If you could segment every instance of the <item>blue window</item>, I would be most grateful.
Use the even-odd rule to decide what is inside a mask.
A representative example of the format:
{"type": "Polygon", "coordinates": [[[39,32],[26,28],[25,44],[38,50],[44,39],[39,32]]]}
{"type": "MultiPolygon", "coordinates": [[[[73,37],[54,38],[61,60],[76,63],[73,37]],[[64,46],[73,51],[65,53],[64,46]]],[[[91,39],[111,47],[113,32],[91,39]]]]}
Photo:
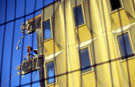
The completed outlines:
{"type": "Polygon", "coordinates": [[[74,9],[74,13],[75,21],[75,26],[78,27],[80,25],[84,24],[83,13],[82,12],[82,8],[80,4],[78,7],[77,5],[74,9]]]}
{"type": "Polygon", "coordinates": [[[121,54],[122,58],[126,58],[127,57],[132,56],[132,50],[129,38],[128,33],[124,33],[126,34],[123,34],[119,36],[118,37],[119,44],[121,52],[121,54]]]}
{"type": "Polygon", "coordinates": [[[81,50],[80,51],[80,63],[82,71],[83,72],[90,70],[91,70],[91,69],[90,65],[91,67],[89,54],[88,48],[86,48],[81,50]]]}
{"type": "Polygon", "coordinates": [[[55,81],[55,73],[54,62],[51,62],[47,64],[47,74],[48,82],[47,80],[48,84],[56,82],[55,81]]]}
{"type": "Polygon", "coordinates": [[[51,38],[51,31],[50,20],[50,19],[43,22],[44,34],[44,38],[45,40],[49,38],[51,38]]]}

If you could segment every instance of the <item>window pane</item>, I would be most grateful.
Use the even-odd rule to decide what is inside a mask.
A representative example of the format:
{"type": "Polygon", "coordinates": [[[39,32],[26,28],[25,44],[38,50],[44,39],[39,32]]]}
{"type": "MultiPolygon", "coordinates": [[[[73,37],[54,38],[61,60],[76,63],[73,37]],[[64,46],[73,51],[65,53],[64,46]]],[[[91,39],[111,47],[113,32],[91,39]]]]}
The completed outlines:
{"type": "Polygon", "coordinates": [[[120,0],[110,0],[112,9],[113,10],[120,8],[121,8],[121,5],[120,0]]]}
{"type": "Polygon", "coordinates": [[[55,78],[54,77],[55,75],[54,62],[51,62],[47,64],[47,78],[50,78],[48,80],[48,84],[55,82],[55,78]]]}
{"type": "Polygon", "coordinates": [[[87,49],[80,50],[80,60],[82,71],[83,72],[90,70],[91,70],[90,64],[91,65],[90,63],[89,56],[88,48],[85,48],[87,49]]]}
{"type": "Polygon", "coordinates": [[[75,23],[75,25],[76,27],[82,24],[84,24],[83,16],[82,11],[81,5],[76,7],[75,6],[74,11],[75,23]]]}
{"type": "Polygon", "coordinates": [[[118,37],[119,42],[120,46],[121,52],[122,57],[127,57],[132,55],[132,51],[131,46],[128,35],[128,33],[127,33],[125,34],[124,34],[118,37]]]}
{"type": "Polygon", "coordinates": [[[48,20],[43,23],[44,33],[44,39],[45,39],[51,38],[51,29],[50,24],[50,20],[48,20]]]}

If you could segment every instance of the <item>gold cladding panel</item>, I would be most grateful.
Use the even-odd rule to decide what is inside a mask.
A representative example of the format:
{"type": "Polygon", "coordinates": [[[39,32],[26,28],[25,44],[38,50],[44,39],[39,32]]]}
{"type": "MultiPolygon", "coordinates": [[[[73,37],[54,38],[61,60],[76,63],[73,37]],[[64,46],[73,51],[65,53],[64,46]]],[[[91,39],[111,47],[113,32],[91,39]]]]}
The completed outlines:
{"type": "Polygon", "coordinates": [[[111,13],[112,18],[117,28],[120,28],[121,27],[120,22],[121,21],[122,26],[124,26],[128,24],[130,24],[130,22],[126,13],[124,9],[121,9],[121,10],[113,12],[114,13],[111,13]]]}
{"type": "Polygon", "coordinates": [[[50,39],[44,42],[44,48],[45,48],[44,52],[45,56],[46,54],[45,52],[47,51],[47,55],[50,55],[54,53],[54,49],[55,51],[55,53],[59,51],[59,49],[57,45],[56,46],[56,42],[54,46],[54,40],[52,39],[50,39]],[[55,50],[54,48],[55,46],[55,50]],[[46,50],[46,51],[45,51],[45,50],[46,50]]]}
{"type": "Polygon", "coordinates": [[[126,73],[127,79],[129,75],[130,77],[131,87],[134,87],[135,85],[135,57],[132,58],[128,59],[128,61],[124,60],[123,62],[122,60],[122,63],[124,70],[126,73]]]}
{"type": "Polygon", "coordinates": [[[82,75],[82,81],[83,79],[82,83],[83,81],[83,86],[86,87],[95,87],[95,76],[94,72],[89,72],[87,73],[82,75]]]}
{"type": "MultiPolygon", "coordinates": [[[[80,42],[83,42],[85,41],[91,39],[90,31],[86,25],[84,25],[78,28],[76,28],[75,32],[76,32],[76,35],[78,35],[79,36],[80,42]]],[[[94,33],[93,33],[94,34],[94,33]]],[[[94,36],[95,36],[95,35],[94,36]]]]}

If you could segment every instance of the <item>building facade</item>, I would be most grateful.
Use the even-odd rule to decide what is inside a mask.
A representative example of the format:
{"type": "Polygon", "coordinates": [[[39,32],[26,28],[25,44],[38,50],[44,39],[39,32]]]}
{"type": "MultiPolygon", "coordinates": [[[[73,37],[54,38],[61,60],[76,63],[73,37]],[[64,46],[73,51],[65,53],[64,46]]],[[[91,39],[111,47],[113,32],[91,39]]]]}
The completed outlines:
{"type": "Polygon", "coordinates": [[[38,27],[30,27],[26,28],[37,33],[37,38],[38,56],[43,55],[44,60],[43,61],[43,71],[44,75],[40,76],[40,78],[45,78],[43,82],[45,83],[45,87],[135,87],[135,55],[134,57],[135,49],[135,5],[134,7],[135,0],[60,0],[62,1],[57,0],[52,4],[45,7],[42,11],[41,15],[34,18],[36,22],[32,23],[33,19],[28,20],[28,25],[31,26],[38,25],[38,27]]]}

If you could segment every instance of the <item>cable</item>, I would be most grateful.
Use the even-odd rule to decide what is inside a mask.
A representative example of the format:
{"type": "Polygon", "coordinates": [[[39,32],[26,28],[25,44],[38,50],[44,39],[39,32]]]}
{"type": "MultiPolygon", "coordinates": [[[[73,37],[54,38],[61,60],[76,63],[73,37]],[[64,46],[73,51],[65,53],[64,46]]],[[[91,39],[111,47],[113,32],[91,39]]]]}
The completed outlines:
{"type": "Polygon", "coordinates": [[[36,76],[37,72],[38,71],[36,71],[33,78],[31,82],[33,82],[36,76]]]}
{"type": "Polygon", "coordinates": [[[10,83],[11,79],[15,78],[18,74],[14,74],[16,75],[11,76],[6,80],[4,82],[2,87],[4,87],[8,82],[9,80],[9,87],[11,87],[11,81],[10,83]]]}
{"type": "Polygon", "coordinates": [[[21,41],[26,35],[24,33],[23,35],[19,40],[16,45],[16,49],[19,50],[19,46],[21,41]]]}

